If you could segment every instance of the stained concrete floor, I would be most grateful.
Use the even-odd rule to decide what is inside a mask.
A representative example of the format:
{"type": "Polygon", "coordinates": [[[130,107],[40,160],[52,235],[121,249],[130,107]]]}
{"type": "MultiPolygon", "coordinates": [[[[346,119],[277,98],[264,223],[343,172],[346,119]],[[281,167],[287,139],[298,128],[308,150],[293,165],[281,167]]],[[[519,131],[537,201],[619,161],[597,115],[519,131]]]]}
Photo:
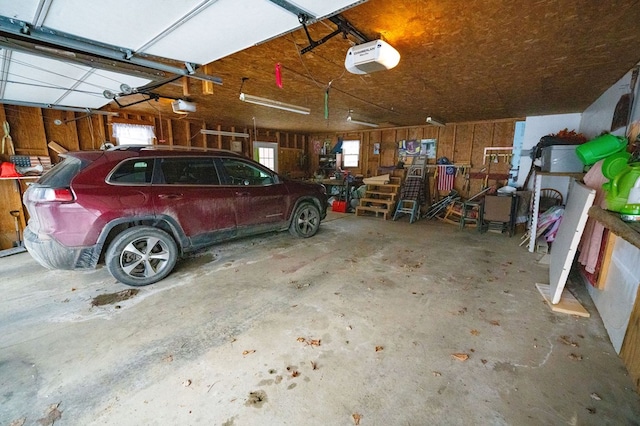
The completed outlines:
{"type": "Polygon", "coordinates": [[[640,423],[640,398],[608,338],[602,323],[582,284],[574,277],[567,285],[592,315],[588,319],[550,312],[533,283],[548,282],[548,269],[536,263],[538,256],[519,246],[520,238],[490,233],[484,234],[435,221],[395,222],[331,213],[318,235],[308,240],[293,239],[288,233],[272,234],[223,244],[183,261],[168,279],[143,289],[128,300],[100,306],[91,306],[96,296],[130,289],[114,281],[104,268],[89,272],[46,271],[24,253],[0,259],[0,424],[111,425],[424,425],[428,424],[547,425],[627,425],[640,423]]]}

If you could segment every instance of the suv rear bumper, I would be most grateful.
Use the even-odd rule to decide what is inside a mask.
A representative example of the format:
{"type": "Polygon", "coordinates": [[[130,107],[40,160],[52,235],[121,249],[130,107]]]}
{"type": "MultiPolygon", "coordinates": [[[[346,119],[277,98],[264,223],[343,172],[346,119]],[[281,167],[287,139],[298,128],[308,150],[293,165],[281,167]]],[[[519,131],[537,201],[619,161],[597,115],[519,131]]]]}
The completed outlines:
{"type": "Polygon", "coordinates": [[[23,233],[25,247],[33,258],[42,266],[49,269],[63,269],[67,270],[82,269],[93,269],[97,265],[100,252],[100,246],[96,245],[87,247],[67,247],[62,245],[54,239],[42,240],[33,232],[27,227],[23,233]]]}

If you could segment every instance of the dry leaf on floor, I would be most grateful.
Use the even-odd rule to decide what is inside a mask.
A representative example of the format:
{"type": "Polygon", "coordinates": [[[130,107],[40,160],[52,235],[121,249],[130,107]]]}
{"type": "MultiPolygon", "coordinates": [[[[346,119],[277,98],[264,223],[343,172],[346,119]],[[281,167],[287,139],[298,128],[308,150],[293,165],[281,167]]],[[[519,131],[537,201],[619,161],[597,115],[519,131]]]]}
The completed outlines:
{"type": "Polygon", "coordinates": [[[356,413],[352,415],[354,422],[355,425],[359,425],[362,416],[359,414],[356,413]]]}
{"type": "Polygon", "coordinates": [[[578,343],[571,340],[569,336],[560,336],[559,341],[564,344],[567,345],[573,346],[574,347],[578,347],[578,343]]]}
{"type": "Polygon", "coordinates": [[[440,377],[441,375],[441,373],[437,371],[433,371],[432,374],[436,377],[440,377]]]}
{"type": "Polygon", "coordinates": [[[252,349],[253,350],[246,350],[242,352],[243,356],[245,356],[249,354],[255,353],[257,351],[252,349]]]}
{"type": "Polygon", "coordinates": [[[310,361],[311,365],[313,370],[317,370],[318,367],[316,362],[312,361],[310,361]]]}
{"type": "Polygon", "coordinates": [[[478,330],[474,329],[473,328],[470,332],[472,335],[477,336],[481,333],[478,330]]]}
{"type": "Polygon", "coordinates": [[[594,408],[587,408],[587,411],[591,414],[596,414],[596,409],[594,408]]]}
{"type": "Polygon", "coordinates": [[[186,380],[181,384],[185,387],[189,387],[192,383],[193,382],[189,379],[186,380]]]}
{"type": "Polygon", "coordinates": [[[500,326],[500,324],[498,320],[492,320],[491,319],[490,324],[496,326],[500,326]]]}
{"type": "Polygon", "coordinates": [[[584,358],[580,355],[578,355],[576,354],[572,353],[568,355],[569,358],[573,360],[580,361],[584,358]]]}
{"type": "Polygon", "coordinates": [[[595,393],[591,393],[590,397],[595,400],[600,401],[601,401],[602,398],[596,393],[594,392],[595,393]]]}
{"type": "Polygon", "coordinates": [[[37,421],[43,426],[50,426],[54,424],[57,420],[61,419],[62,412],[58,410],[60,403],[56,403],[49,406],[46,413],[44,417],[37,421]]]}
{"type": "Polygon", "coordinates": [[[461,361],[465,361],[469,359],[469,355],[465,353],[454,353],[450,355],[456,359],[461,361]]]}
{"type": "Polygon", "coordinates": [[[13,421],[8,425],[10,426],[23,426],[26,422],[26,417],[22,417],[13,421]]]}
{"type": "Polygon", "coordinates": [[[291,376],[294,377],[294,378],[299,376],[301,374],[296,370],[295,370],[291,372],[291,376]]]}
{"type": "Polygon", "coordinates": [[[376,346],[375,349],[376,352],[382,351],[385,348],[382,346],[376,346]]]}
{"type": "Polygon", "coordinates": [[[163,359],[164,362],[171,362],[173,361],[173,357],[170,353],[169,355],[165,356],[163,359]]]}
{"type": "Polygon", "coordinates": [[[321,339],[311,339],[307,340],[307,339],[303,337],[300,337],[296,339],[299,342],[307,344],[305,345],[314,346],[320,346],[321,344],[321,339]]]}

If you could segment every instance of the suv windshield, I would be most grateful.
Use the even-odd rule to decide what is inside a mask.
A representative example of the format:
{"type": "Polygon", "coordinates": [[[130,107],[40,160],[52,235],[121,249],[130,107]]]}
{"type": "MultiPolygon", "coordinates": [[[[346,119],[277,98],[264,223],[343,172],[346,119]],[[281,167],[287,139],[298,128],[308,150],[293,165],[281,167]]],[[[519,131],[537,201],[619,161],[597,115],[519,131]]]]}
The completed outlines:
{"type": "Polygon", "coordinates": [[[61,188],[62,187],[69,187],[72,179],[88,164],[75,157],[69,156],[64,157],[62,162],[56,165],[39,179],[38,184],[45,186],[61,188]]]}

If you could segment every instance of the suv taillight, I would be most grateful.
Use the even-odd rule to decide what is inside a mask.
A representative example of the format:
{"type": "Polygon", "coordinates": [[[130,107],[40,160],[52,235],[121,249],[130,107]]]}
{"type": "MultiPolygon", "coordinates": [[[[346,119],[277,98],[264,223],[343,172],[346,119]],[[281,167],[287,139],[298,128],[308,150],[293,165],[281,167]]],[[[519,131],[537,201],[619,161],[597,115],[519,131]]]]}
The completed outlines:
{"type": "Polygon", "coordinates": [[[72,191],[68,188],[47,188],[42,195],[42,199],[45,201],[56,202],[69,202],[74,201],[74,197],[72,191]]]}

